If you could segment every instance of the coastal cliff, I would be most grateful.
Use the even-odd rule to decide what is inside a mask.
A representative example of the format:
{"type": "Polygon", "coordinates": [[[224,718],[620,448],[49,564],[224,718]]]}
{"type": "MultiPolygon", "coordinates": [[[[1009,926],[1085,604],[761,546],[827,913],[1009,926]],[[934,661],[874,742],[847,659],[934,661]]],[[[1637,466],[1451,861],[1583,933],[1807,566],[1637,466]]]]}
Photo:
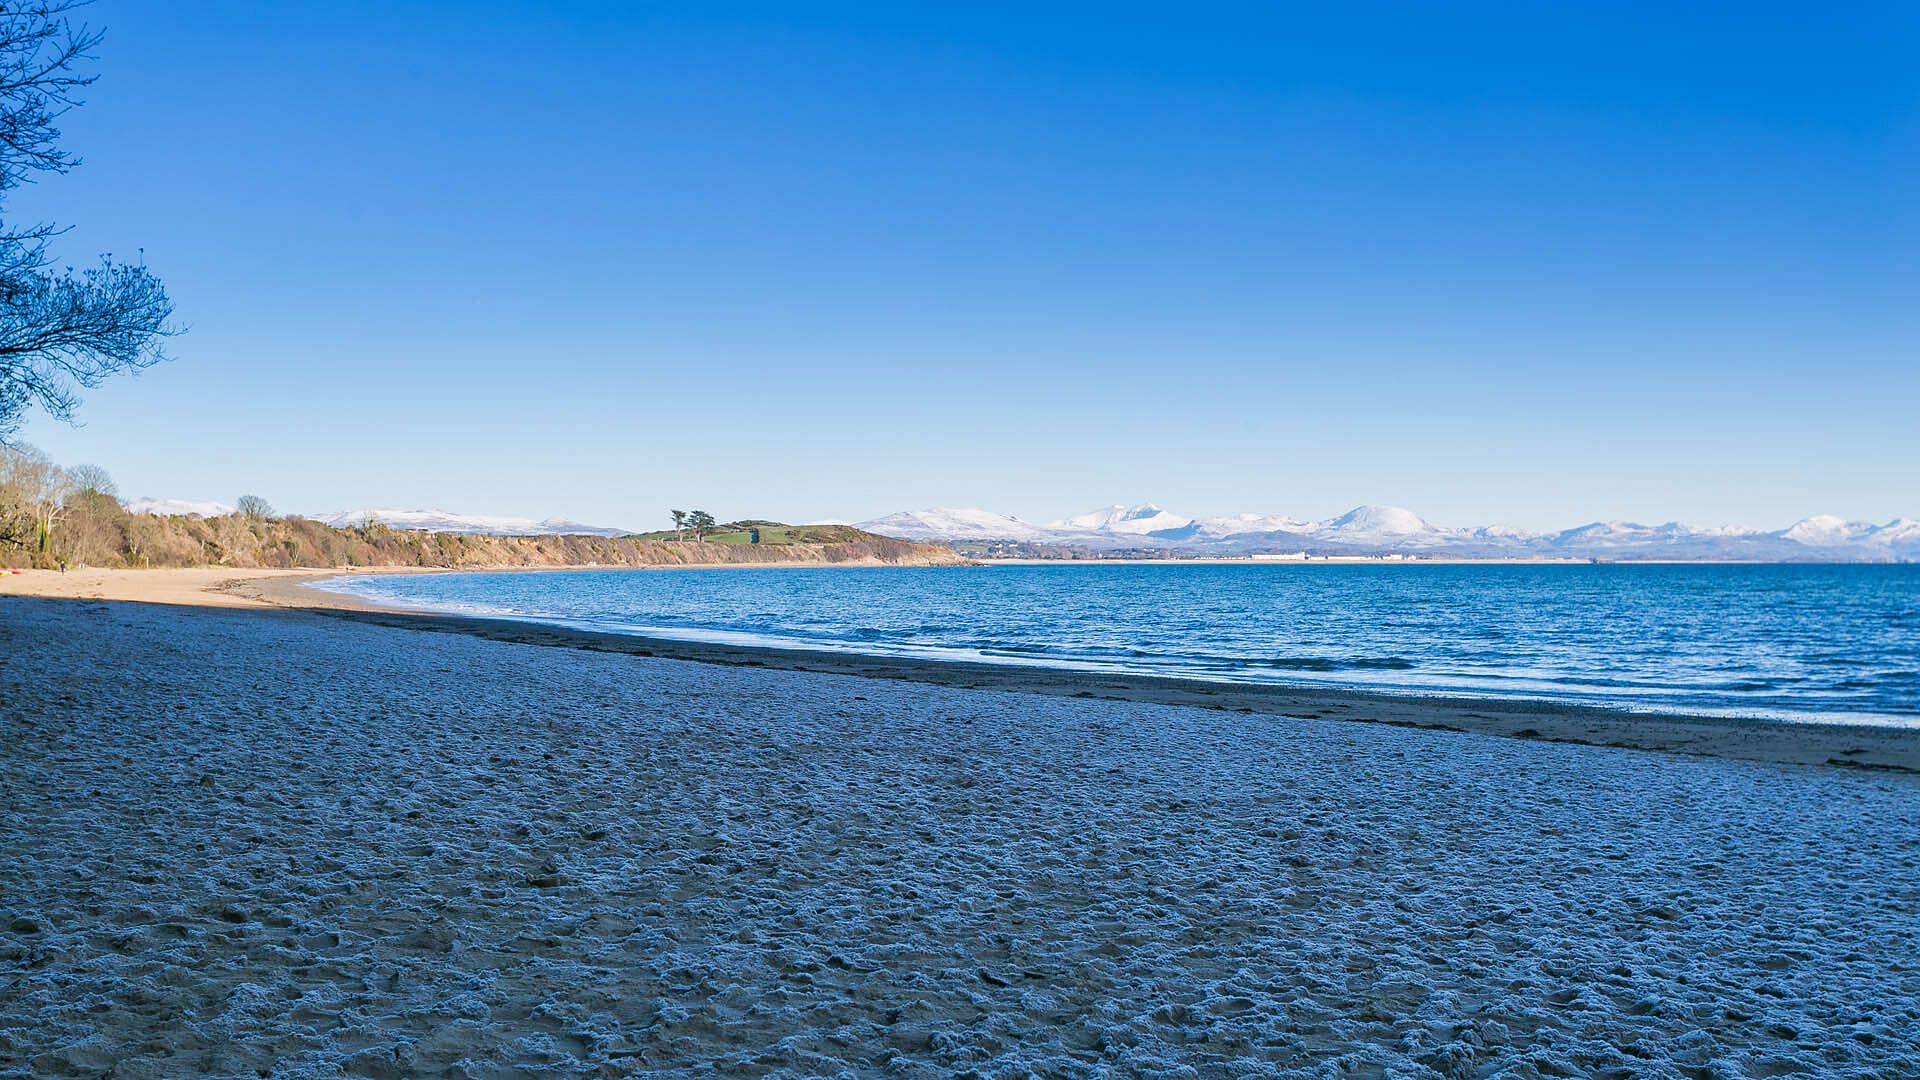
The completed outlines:
{"type": "Polygon", "coordinates": [[[953,565],[967,561],[949,548],[882,537],[846,526],[810,526],[766,531],[779,541],[754,544],[716,540],[580,535],[502,536],[394,529],[377,523],[342,528],[298,517],[272,518],[233,514],[209,518],[129,513],[113,500],[100,496],[73,508],[53,531],[48,552],[0,548],[0,566],[64,563],[105,567],[343,568],[348,567],[620,567],[788,564],[883,565],[953,565]]]}

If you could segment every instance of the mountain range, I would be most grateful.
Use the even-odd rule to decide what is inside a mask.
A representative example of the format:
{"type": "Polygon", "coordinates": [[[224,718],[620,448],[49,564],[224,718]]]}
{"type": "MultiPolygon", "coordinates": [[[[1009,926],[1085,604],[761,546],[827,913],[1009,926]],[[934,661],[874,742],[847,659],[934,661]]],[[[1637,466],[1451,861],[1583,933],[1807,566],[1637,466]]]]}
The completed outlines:
{"type": "MultiPolygon", "coordinates": [[[[614,537],[630,535],[634,530],[615,527],[589,525],[569,520],[553,519],[538,520],[507,515],[462,514],[435,509],[365,509],[308,515],[311,519],[333,527],[357,527],[376,522],[394,529],[500,536],[587,535],[614,537]]],[[[236,512],[234,507],[220,502],[141,497],[128,500],[125,505],[128,512],[201,517],[216,517],[236,512]]]]}
{"type": "Polygon", "coordinates": [[[399,530],[511,536],[564,535],[626,536],[633,531],[619,527],[596,526],[561,519],[537,520],[515,516],[462,514],[432,509],[418,510],[372,509],[312,515],[312,519],[337,528],[359,526],[374,522],[399,530]]]}
{"type": "MultiPolygon", "coordinates": [[[[1222,557],[1290,554],[1368,556],[1400,555],[1451,558],[1584,558],[1697,561],[1728,560],[1890,562],[1920,560],[1920,519],[1900,518],[1879,525],[1820,514],[1776,530],[1598,521],[1555,532],[1536,532],[1506,526],[1448,527],[1436,525],[1405,508],[1364,504],[1334,518],[1314,522],[1284,515],[1249,513],[1193,518],[1146,503],[1109,506],[1042,524],[978,508],[942,508],[896,513],[856,524],[859,529],[904,540],[950,544],[982,544],[1013,548],[1015,553],[1044,555],[1047,548],[1096,554],[1139,553],[1222,557]]],[[[563,520],[455,513],[441,510],[370,509],[311,515],[313,519],[337,527],[378,522],[396,529],[508,536],[574,535],[625,536],[632,530],[563,520]]],[[[224,503],[144,498],[127,501],[131,511],[209,517],[234,512],[224,503]]]]}
{"type": "Polygon", "coordinates": [[[154,514],[162,516],[218,517],[236,513],[236,508],[231,505],[211,500],[190,500],[167,498],[140,497],[126,500],[125,507],[132,514],[154,514]]]}
{"type": "Polygon", "coordinates": [[[1252,514],[1191,518],[1145,503],[1131,506],[1114,505],[1042,525],[985,510],[941,508],[897,513],[857,524],[860,529],[903,539],[950,543],[978,543],[1078,549],[1096,553],[1132,551],[1214,556],[1305,553],[1311,555],[1399,555],[1470,558],[1583,558],[1687,560],[1902,561],[1920,559],[1920,520],[1901,518],[1880,525],[1828,516],[1811,516],[1780,530],[1599,521],[1555,532],[1536,532],[1498,525],[1459,528],[1434,525],[1408,509],[1367,504],[1325,521],[1307,521],[1281,515],[1252,514]]]}

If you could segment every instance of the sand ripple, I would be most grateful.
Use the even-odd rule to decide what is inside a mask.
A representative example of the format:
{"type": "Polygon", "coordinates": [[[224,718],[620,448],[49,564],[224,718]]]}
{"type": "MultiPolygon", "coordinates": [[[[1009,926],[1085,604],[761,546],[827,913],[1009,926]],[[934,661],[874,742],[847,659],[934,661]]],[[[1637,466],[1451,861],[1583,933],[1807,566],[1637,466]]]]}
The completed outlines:
{"type": "Polygon", "coordinates": [[[0,606],[0,1074],[41,1076],[790,1075],[1165,1077],[1916,1077],[1920,1068],[1920,785],[1907,779],[1381,727],[703,665],[409,632],[309,616],[12,599],[0,606]]]}

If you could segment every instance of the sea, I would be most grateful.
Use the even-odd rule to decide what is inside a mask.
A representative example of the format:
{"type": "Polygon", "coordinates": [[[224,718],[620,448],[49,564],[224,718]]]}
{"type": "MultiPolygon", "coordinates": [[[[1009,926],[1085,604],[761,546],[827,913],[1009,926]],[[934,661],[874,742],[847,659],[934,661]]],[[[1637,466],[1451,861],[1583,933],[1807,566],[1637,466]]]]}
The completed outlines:
{"type": "Polygon", "coordinates": [[[1158,675],[1230,682],[1354,688],[1402,694],[1539,699],[1651,712],[1920,727],[1920,565],[1729,565],[1113,564],[1089,563],[896,568],[839,567],[503,572],[343,577],[321,587],[400,607],[519,620],[648,637],[805,650],[1158,675]]]}

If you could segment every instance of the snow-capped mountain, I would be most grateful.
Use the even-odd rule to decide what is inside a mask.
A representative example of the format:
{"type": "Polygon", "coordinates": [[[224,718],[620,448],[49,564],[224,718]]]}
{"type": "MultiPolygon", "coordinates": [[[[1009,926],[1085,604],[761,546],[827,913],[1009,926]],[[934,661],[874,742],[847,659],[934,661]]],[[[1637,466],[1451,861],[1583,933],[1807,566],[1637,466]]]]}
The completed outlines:
{"type": "Polygon", "coordinates": [[[1243,513],[1232,515],[1196,518],[1194,536],[1203,538],[1217,539],[1231,536],[1275,532],[1295,532],[1310,528],[1310,523],[1284,515],[1243,513]]]}
{"type": "Polygon", "coordinates": [[[1734,526],[1702,528],[1675,522],[1652,525],[1623,521],[1599,521],[1547,534],[1498,525],[1457,528],[1437,525],[1404,508],[1366,504],[1324,521],[1304,521],[1284,515],[1247,513],[1191,519],[1149,503],[1110,506],[1039,525],[989,511],[937,509],[890,515],[862,523],[858,527],[884,535],[926,542],[995,542],[1114,551],[1162,551],[1219,556],[1303,552],[1316,555],[1409,555],[1471,557],[1720,560],[1827,560],[1878,561],[1920,559],[1920,520],[1902,518],[1880,525],[1816,515],[1774,532],[1734,526]]]}
{"type": "Polygon", "coordinates": [[[1862,539],[1865,544],[1893,549],[1912,550],[1920,550],[1920,520],[1902,517],[1894,520],[1875,529],[1862,539]]]}
{"type": "Polygon", "coordinates": [[[145,497],[139,497],[126,501],[125,507],[130,513],[173,516],[219,517],[235,513],[237,509],[230,505],[210,500],[187,500],[145,497]]]}
{"type": "Polygon", "coordinates": [[[1193,520],[1167,512],[1150,502],[1133,506],[1115,505],[1064,519],[1053,524],[1054,529],[1077,532],[1106,532],[1130,535],[1153,535],[1180,531],[1191,524],[1193,520]]]}
{"type": "Polygon", "coordinates": [[[1327,531],[1372,536],[1404,536],[1423,535],[1440,531],[1412,511],[1396,507],[1376,505],[1362,505],[1334,519],[1327,525],[1327,531]]]}
{"type": "Polygon", "coordinates": [[[1467,531],[1440,529],[1411,511],[1396,507],[1364,504],[1325,523],[1311,527],[1313,533],[1321,538],[1359,545],[1400,546],[1431,546],[1465,538],[1467,531]]]}
{"type": "Polygon", "coordinates": [[[627,529],[590,525],[559,519],[536,520],[510,516],[461,514],[431,509],[416,510],[370,509],[314,515],[312,519],[334,527],[358,527],[374,522],[399,530],[498,535],[585,535],[622,536],[631,533],[627,529]]]}
{"type": "MultiPolygon", "coordinates": [[[[374,522],[400,530],[515,536],[552,535],[626,536],[632,532],[628,529],[589,525],[562,519],[537,520],[516,516],[462,514],[433,509],[404,510],[392,509],[368,509],[310,515],[311,519],[335,527],[358,527],[374,522]]],[[[169,516],[219,517],[238,512],[234,506],[212,500],[188,500],[141,497],[126,501],[125,507],[130,513],[169,516]]]]}
{"type": "Polygon", "coordinates": [[[1850,522],[1834,515],[1817,515],[1800,520],[1782,533],[1784,538],[1800,543],[1813,546],[1834,546],[1848,544],[1872,534],[1877,527],[1865,522],[1850,522]]]}
{"type": "Polygon", "coordinates": [[[1472,533],[1476,539],[1494,543],[1529,543],[1543,538],[1541,534],[1504,525],[1490,525],[1473,529],[1472,533]]]}
{"type": "Polygon", "coordinates": [[[1646,547],[1670,544],[1690,538],[1696,531],[1677,522],[1651,526],[1625,521],[1592,522],[1565,530],[1548,538],[1553,546],[1589,549],[1628,547],[1646,547]]]}
{"type": "Polygon", "coordinates": [[[882,535],[906,539],[933,538],[943,541],[981,541],[1004,540],[1026,542],[1043,542],[1054,537],[1057,530],[1030,524],[1017,518],[979,509],[963,508],[941,508],[897,513],[857,525],[861,529],[882,535]]]}
{"type": "Polygon", "coordinates": [[[1879,552],[1895,558],[1920,558],[1920,519],[1898,518],[1881,525],[1845,520],[1829,515],[1820,515],[1805,519],[1777,535],[1806,546],[1836,551],[1863,550],[1879,552]]]}

